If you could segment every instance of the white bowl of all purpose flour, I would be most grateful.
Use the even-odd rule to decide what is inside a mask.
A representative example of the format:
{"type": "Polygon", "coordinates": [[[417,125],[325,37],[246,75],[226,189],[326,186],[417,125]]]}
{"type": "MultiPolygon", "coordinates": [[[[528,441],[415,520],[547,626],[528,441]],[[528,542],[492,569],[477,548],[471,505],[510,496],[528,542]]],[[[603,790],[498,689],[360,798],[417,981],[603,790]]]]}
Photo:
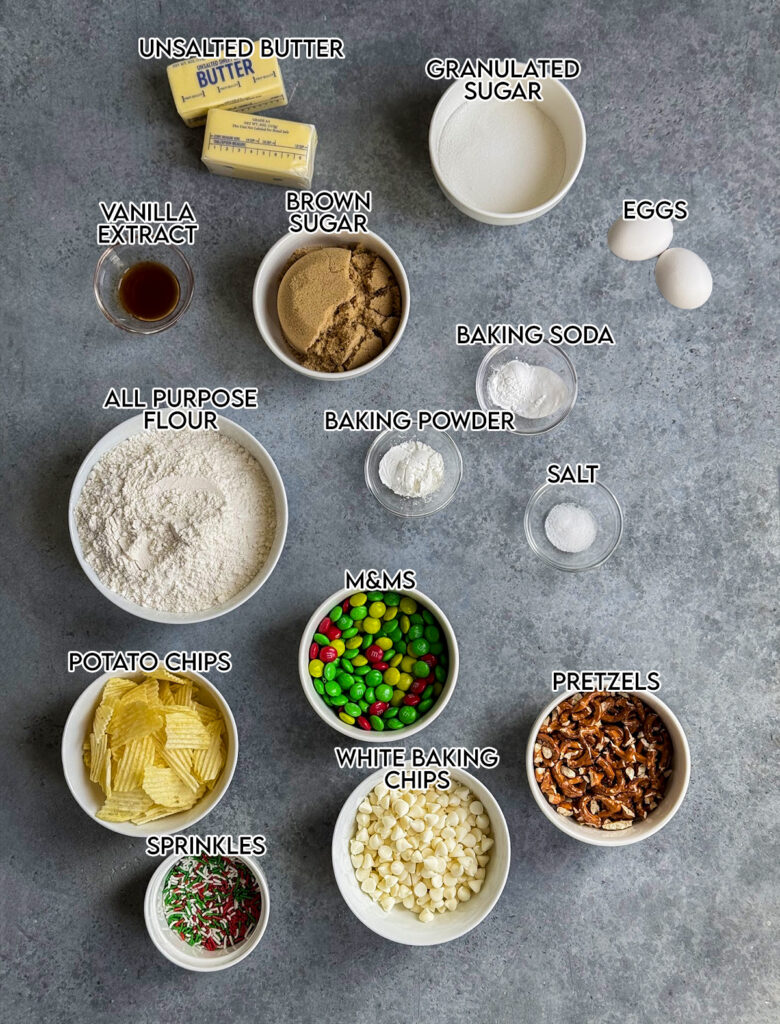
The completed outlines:
{"type": "Polygon", "coordinates": [[[429,153],[434,174],[443,193],[456,208],[473,219],[495,225],[521,224],[536,219],[556,206],[573,185],[582,165],[586,144],[585,125],[578,105],[571,93],[559,80],[542,79],[542,101],[504,100],[466,100],[466,79],[457,79],[444,93],[436,106],[429,128],[429,153]]]}
{"type": "Polygon", "coordinates": [[[125,440],[144,434],[143,415],[138,415],[120,424],[104,436],[92,449],[84,460],[75,478],[70,496],[68,514],[70,537],[77,560],[91,582],[100,593],[122,609],[142,619],[169,624],[187,624],[205,621],[225,614],[240,606],[257,592],[270,576],[278,561],[285,543],[288,521],[288,512],[285,488],[280,474],[273,460],[266,450],[250,433],[234,422],[221,416],[217,416],[219,431],[242,447],[259,465],[269,484],[275,508],[275,530],[266,559],[254,577],[245,585],[224,602],[192,612],[163,611],[131,600],[106,585],[85,556],[78,528],[76,510],[83,490],[92,471],[101,458],[125,440]]]}

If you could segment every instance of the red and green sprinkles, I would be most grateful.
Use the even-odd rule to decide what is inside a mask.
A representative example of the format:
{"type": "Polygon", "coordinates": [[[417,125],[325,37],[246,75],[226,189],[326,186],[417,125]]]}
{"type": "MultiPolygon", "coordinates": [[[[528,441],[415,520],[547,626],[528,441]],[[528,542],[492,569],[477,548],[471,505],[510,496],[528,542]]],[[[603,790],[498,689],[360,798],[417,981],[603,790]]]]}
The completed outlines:
{"type": "Polygon", "coordinates": [[[164,882],[162,895],[163,909],[168,926],[186,943],[211,951],[230,948],[240,943],[252,933],[259,920],[261,912],[261,894],[254,874],[242,861],[218,856],[190,856],[180,860],[171,868],[164,882]]]}

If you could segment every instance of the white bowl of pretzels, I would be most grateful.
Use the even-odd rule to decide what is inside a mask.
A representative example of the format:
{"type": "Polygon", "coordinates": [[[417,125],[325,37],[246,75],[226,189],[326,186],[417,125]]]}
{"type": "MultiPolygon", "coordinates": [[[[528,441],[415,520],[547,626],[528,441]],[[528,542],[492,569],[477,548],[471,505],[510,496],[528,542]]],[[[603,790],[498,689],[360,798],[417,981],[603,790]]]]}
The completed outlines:
{"type": "Polygon", "coordinates": [[[652,836],[671,820],[683,801],[690,779],[690,752],[683,728],[673,712],[652,692],[632,693],[600,691],[559,695],[546,706],[531,728],[526,751],[527,776],[533,797],[543,814],[559,829],[579,841],[598,846],[627,846],[652,836]]]}

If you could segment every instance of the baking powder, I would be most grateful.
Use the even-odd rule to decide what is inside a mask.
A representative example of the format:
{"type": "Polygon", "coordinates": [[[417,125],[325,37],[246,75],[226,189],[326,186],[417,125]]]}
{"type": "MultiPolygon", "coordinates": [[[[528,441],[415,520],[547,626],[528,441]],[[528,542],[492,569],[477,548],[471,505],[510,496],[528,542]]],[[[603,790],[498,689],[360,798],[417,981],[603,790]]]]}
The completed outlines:
{"type": "Polygon", "coordinates": [[[379,476],[382,483],[398,495],[404,497],[428,497],[440,488],[444,479],[444,464],[441,454],[430,446],[417,440],[410,440],[394,446],[385,453],[380,462],[379,469],[379,476]]]}

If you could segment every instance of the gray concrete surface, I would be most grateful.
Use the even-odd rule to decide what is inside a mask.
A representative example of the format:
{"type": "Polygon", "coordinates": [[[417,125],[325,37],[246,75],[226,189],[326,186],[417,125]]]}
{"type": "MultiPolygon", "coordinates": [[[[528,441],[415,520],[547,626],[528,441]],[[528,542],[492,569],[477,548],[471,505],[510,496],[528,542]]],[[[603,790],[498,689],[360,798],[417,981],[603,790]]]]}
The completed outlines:
{"type": "Polygon", "coordinates": [[[12,3],[3,38],[6,189],[3,209],[4,550],[2,997],[0,1020],[59,1022],[221,1021],[328,1022],[699,1022],[768,1024],[777,1019],[777,292],[771,213],[776,207],[776,28],[769,3],[416,3],[164,4],[12,3]],[[332,737],[305,704],[294,668],[299,632],[315,604],[341,585],[344,568],[408,566],[451,617],[461,642],[462,677],[448,709],[424,736],[430,743],[496,744],[504,760],[485,779],[505,809],[515,847],[504,897],[482,927],[449,946],[418,951],[385,944],[349,915],[330,874],[331,823],[361,774],[336,770],[332,737]],[[273,908],[268,934],[250,960],[217,977],[187,975],[161,959],[146,937],[141,900],[153,867],[140,842],[121,838],[86,820],[63,785],[58,744],[66,714],[89,677],[64,671],[69,648],[178,648],[231,648],[236,666],[230,677],[213,676],[236,710],[243,750],[230,794],[203,825],[208,831],[265,832],[273,908]],[[316,122],[321,135],[315,186],[374,189],[373,227],[396,247],[409,273],[415,306],[401,349],[380,371],[354,383],[314,386],[279,363],[258,339],[248,298],[257,263],[286,227],[282,190],[209,176],[198,161],[202,131],[184,127],[174,112],[162,65],[136,58],[138,35],[230,33],[343,36],[348,57],[343,63],[293,62],[285,67],[292,118],[316,122]],[[130,618],[101,598],[79,570],[68,540],[65,509],[72,478],[90,446],[123,417],[100,410],[108,386],[259,385],[262,409],[235,417],[269,448],[285,478],[291,510],[287,547],[269,584],[241,610],[197,628],[162,628],[130,618]],[[481,350],[456,350],[453,325],[458,321],[608,321],[619,341],[613,350],[573,350],[581,397],[564,427],[542,438],[460,436],[466,476],[449,509],[423,522],[405,523],[385,514],[363,486],[362,463],[370,436],[326,436],[320,427],[323,407],[470,406],[481,350]],[[522,759],[527,730],[548,696],[552,668],[660,668],[665,698],[685,724],[694,759],[690,793],[672,825],[648,842],[612,853],[569,841],[542,818],[528,793],[522,759]],[[475,224],[449,206],[430,175],[426,125],[442,87],[424,78],[424,61],[433,55],[576,55],[584,71],[573,87],[589,129],[588,151],[580,179],[561,206],[529,226],[503,230],[475,224]],[[91,293],[99,199],[190,200],[202,225],[192,256],[197,278],[194,305],[178,327],[150,340],[123,335],[101,317],[91,293]],[[571,576],[544,567],[523,541],[522,510],[551,460],[595,460],[624,506],[627,532],[617,555],[598,572],[571,576]],[[675,311],[655,292],[651,264],[623,265],[607,251],[604,234],[625,196],[686,197],[692,213],[675,238],[707,259],[716,282],[712,300],[697,314],[675,311]]]}

